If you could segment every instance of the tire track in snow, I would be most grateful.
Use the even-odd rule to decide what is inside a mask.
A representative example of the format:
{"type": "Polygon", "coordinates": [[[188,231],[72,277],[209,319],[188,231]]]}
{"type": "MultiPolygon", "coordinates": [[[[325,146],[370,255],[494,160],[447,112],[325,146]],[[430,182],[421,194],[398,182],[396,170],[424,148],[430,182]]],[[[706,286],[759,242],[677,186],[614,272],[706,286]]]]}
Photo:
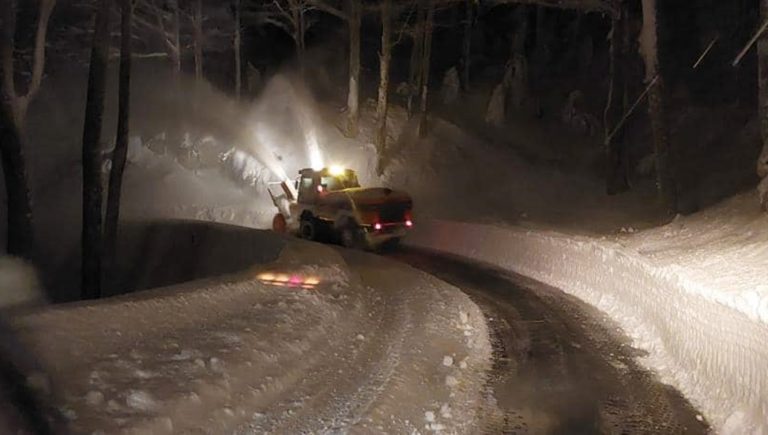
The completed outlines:
{"type": "MultiPolygon", "coordinates": [[[[302,400],[300,410],[275,422],[268,427],[260,427],[268,432],[319,433],[340,433],[357,426],[365,426],[365,420],[370,409],[391,383],[399,381],[397,374],[404,345],[413,328],[412,314],[405,291],[400,286],[384,285],[379,281],[376,289],[368,287],[368,292],[381,298],[375,308],[370,306],[379,318],[376,325],[364,325],[362,321],[356,328],[345,328],[346,332],[363,329],[367,335],[361,341],[354,337],[353,346],[362,343],[349,360],[341,361],[342,366],[322,366],[307,376],[304,383],[291,395],[303,395],[300,391],[312,391],[312,398],[302,400]],[[344,373],[347,382],[338,380],[341,367],[345,368],[344,373]]],[[[365,276],[383,272],[368,266],[361,266],[362,282],[366,282],[365,276]]],[[[421,288],[414,288],[407,291],[421,291],[421,288]]]]}
{"type": "Polygon", "coordinates": [[[418,251],[404,251],[394,257],[432,273],[464,290],[480,305],[489,321],[494,338],[494,370],[488,385],[492,394],[484,415],[486,419],[485,433],[611,433],[631,434],[652,433],[707,433],[709,429],[689,403],[670,387],[660,384],[654,376],[641,368],[636,360],[638,353],[628,345],[628,339],[619,333],[617,328],[593,308],[557,290],[532,281],[454,257],[418,251]]]}

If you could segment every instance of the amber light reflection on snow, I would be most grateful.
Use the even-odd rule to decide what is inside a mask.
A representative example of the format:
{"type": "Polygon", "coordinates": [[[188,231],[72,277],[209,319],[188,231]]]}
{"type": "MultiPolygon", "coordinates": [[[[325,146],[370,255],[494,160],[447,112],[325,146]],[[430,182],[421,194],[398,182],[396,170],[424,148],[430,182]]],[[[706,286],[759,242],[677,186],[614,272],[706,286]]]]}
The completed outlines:
{"type": "Polygon", "coordinates": [[[295,274],[265,272],[259,274],[256,278],[264,284],[276,286],[293,288],[314,289],[321,282],[319,278],[310,276],[304,276],[295,274]]]}

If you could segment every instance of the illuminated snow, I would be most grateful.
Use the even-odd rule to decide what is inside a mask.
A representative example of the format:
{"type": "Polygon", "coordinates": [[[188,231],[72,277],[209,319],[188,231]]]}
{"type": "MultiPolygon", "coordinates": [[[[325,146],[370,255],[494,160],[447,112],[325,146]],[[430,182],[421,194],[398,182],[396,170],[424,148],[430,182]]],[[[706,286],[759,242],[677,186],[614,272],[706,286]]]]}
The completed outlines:
{"type": "MultiPolygon", "coordinates": [[[[345,260],[333,248],[297,241],[284,246],[276,263],[256,264],[238,274],[173,286],[102,301],[44,308],[13,320],[43,366],[47,367],[58,393],[56,405],[67,413],[73,433],[90,433],[411,433],[428,411],[433,417],[431,429],[454,433],[474,433],[486,372],[490,367],[491,347],[481,310],[463,293],[428,275],[367,254],[345,260]],[[261,283],[257,277],[272,270],[293,270],[297,275],[318,277],[319,284],[315,290],[289,289],[261,283]],[[443,366],[446,351],[466,362],[466,370],[452,370],[443,366]],[[471,345],[462,332],[469,326],[475,331],[471,345]],[[457,328],[458,312],[465,313],[466,323],[457,328]],[[434,310],[435,299],[445,305],[445,309],[434,310]]],[[[227,262],[228,257],[192,252],[187,254],[211,262],[227,262]]],[[[278,238],[269,232],[255,232],[259,237],[278,238]]]]}
{"type": "Polygon", "coordinates": [[[678,388],[703,412],[716,429],[725,434],[764,433],[768,432],[768,377],[765,372],[768,362],[768,274],[768,217],[758,209],[755,195],[749,194],[732,199],[706,212],[680,219],[660,228],[618,235],[612,238],[579,236],[558,232],[513,227],[439,221],[422,222],[409,242],[414,244],[476,259],[528,276],[568,292],[601,309],[620,324],[633,339],[636,346],[650,353],[640,361],[660,374],[661,380],[678,388]]]}

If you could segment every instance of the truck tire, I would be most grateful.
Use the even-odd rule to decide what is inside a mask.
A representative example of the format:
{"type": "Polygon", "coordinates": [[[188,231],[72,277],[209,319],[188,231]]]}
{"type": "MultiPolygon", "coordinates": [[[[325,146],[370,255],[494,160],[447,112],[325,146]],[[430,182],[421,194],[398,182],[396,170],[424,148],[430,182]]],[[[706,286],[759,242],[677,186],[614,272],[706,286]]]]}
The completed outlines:
{"type": "Polygon", "coordinates": [[[363,231],[357,224],[352,223],[344,226],[341,230],[341,241],[343,246],[352,249],[364,250],[368,249],[368,244],[365,238],[365,235],[363,231]]]}
{"type": "Polygon", "coordinates": [[[299,232],[300,237],[304,239],[313,241],[317,241],[319,237],[319,228],[316,219],[312,218],[303,218],[300,223],[300,227],[299,232]]]}
{"type": "Polygon", "coordinates": [[[287,231],[287,222],[285,218],[281,213],[277,213],[273,218],[272,224],[272,228],[274,232],[281,234],[285,234],[287,231]]]}

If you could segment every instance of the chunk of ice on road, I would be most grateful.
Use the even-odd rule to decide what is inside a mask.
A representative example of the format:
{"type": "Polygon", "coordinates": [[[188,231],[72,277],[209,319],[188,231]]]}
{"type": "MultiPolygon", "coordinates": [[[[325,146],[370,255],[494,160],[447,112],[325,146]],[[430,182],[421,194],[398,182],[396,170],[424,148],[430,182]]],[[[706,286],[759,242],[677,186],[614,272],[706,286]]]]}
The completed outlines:
{"type": "Polygon", "coordinates": [[[449,387],[453,387],[457,385],[458,385],[458,380],[453,376],[449,376],[451,375],[445,377],[445,384],[449,387]]]}
{"type": "Polygon", "coordinates": [[[443,362],[442,362],[444,366],[448,367],[452,366],[454,361],[452,357],[447,355],[443,357],[443,362]]]}
{"type": "Polygon", "coordinates": [[[425,420],[428,422],[434,422],[435,420],[435,413],[431,411],[426,411],[425,414],[425,420]]]}
{"type": "Polygon", "coordinates": [[[216,373],[223,373],[224,371],[224,364],[219,358],[213,357],[209,359],[209,365],[211,370],[216,373]]]}
{"type": "Polygon", "coordinates": [[[426,427],[430,430],[437,432],[443,431],[445,428],[446,427],[442,424],[438,423],[431,423],[426,427]]]}
{"type": "Polygon", "coordinates": [[[135,372],[136,377],[140,379],[149,379],[155,376],[153,373],[149,371],[138,369],[135,372]]]}
{"type": "Polygon", "coordinates": [[[446,403],[441,406],[440,411],[440,415],[444,418],[449,419],[452,417],[451,410],[450,406],[446,403]]]}
{"type": "Polygon", "coordinates": [[[126,399],[126,403],[129,407],[137,410],[146,411],[150,411],[156,408],[157,404],[153,397],[147,392],[139,390],[132,390],[128,395],[126,399]]]}
{"type": "Polygon", "coordinates": [[[188,349],[183,349],[178,353],[172,356],[170,360],[177,361],[182,361],[191,359],[195,354],[192,350],[188,349]]]}
{"type": "Polygon", "coordinates": [[[461,324],[464,325],[468,323],[469,319],[469,317],[467,313],[463,311],[460,311],[459,315],[461,324]]]}

